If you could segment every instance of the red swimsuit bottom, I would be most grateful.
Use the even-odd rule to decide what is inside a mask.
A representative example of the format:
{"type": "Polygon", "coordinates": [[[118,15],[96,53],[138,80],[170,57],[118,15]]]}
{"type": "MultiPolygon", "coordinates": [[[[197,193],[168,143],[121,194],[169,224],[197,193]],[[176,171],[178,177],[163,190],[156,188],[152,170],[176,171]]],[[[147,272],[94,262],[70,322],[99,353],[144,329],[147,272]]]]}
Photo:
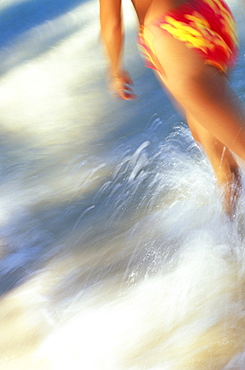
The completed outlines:
{"type": "MultiPolygon", "coordinates": [[[[236,25],[231,11],[223,0],[191,0],[184,3],[178,7],[164,14],[150,23],[157,26],[164,31],[169,33],[176,39],[180,40],[189,48],[195,50],[205,63],[216,67],[221,71],[225,73],[234,66],[238,53],[238,39],[236,25]]],[[[139,50],[144,60],[147,67],[152,68],[160,72],[161,68],[154,50],[153,43],[153,36],[147,27],[141,26],[138,37],[138,42],[139,50]]]]}

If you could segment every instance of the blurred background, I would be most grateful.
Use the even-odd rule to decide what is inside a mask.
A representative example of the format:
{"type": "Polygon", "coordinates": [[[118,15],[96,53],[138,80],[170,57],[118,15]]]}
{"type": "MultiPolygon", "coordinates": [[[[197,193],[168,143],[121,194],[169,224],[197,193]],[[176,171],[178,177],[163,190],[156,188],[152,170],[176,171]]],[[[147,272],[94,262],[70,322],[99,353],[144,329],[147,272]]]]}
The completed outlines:
{"type": "MultiPolygon", "coordinates": [[[[130,2],[126,0],[123,4],[126,24],[125,63],[133,79],[138,101],[116,101],[107,90],[106,71],[107,66],[99,34],[99,10],[97,1],[2,0],[0,4],[0,290],[0,370],[144,370],[188,370],[245,369],[245,337],[244,288],[245,284],[244,243],[244,192],[241,197],[236,217],[231,221],[223,214],[221,195],[215,184],[214,174],[207,159],[194,142],[185,123],[172,106],[150,69],[145,69],[136,47],[137,24],[130,2]]],[[[231,75],[231,84],[245,104],[245,8],[241,0],[229,2],[237,20],[241,41],[241,50],[238,64],[231,75]]]]}

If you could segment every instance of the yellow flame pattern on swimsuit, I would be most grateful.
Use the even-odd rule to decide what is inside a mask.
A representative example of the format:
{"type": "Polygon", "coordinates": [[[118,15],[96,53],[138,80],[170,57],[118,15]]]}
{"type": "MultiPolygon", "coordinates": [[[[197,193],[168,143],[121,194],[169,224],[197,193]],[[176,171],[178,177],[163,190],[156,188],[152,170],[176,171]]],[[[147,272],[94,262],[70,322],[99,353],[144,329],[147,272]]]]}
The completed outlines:
{"type": "MultiPolygon", "coordinates": [[[[193,49],[204,59],[205,63],[213,65],[223,72],[234,65],[238,51],[238,40],[236,26],[230,10],[223,0],[191,0],[183,4],[179,7],[165,14],[153,22],[153,23],[169,33],[175,38],[185,43],[187,47],[193,49]]],[[[148,67],[153,68],[161,72],[161,67],[154,50],[153,43],[153,37],[146,27],[140,29],[139,42],[141,51],[148,67]]]]}
{"type": "Polygon", "coordinates": [[[143,26],[141,26],[139,31],[138,38],[138,48],[141,55],[145,62],[146,67],[154,69],[160,72],[164,72],[162,70],[161,64],[159,63],[154,51],[153,40],[154,38],[150,30],[143,26]]]}

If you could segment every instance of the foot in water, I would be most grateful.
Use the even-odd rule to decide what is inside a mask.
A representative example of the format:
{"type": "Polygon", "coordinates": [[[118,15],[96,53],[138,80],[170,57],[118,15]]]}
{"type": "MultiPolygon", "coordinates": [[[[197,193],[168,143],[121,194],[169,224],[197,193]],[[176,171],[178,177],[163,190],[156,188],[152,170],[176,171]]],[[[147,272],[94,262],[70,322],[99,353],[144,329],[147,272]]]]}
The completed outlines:
{"type": "Polygon", "coordinates": [[[224,209],[227,215],[232,219],[235,215],[238,201],[241,195],[242,189],[242,183],[241,174],[239,168],[235,168],[232,173],[232,177],[231,181],[224,186],[223,199],[223,203],[224,209]]]}

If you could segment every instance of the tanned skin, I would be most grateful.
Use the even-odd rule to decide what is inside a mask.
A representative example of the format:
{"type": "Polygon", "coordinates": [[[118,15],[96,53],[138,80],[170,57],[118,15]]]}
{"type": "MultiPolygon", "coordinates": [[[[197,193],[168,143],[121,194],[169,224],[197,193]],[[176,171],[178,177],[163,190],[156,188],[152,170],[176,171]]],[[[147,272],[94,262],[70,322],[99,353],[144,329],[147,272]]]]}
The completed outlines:
{"type": "MultiPolygon", "coordinates": [[[[186,47],[184,43],[174,38],[154,25],[152,21],[166,12],[185,2],[185,0],[133,0],[133,4],[140,24],[148,28],[153,36],[154,49],[163,72],[156,72],[161,82],[182,109],[194,138],[204,149],[211,163],[217,178],[218,184],[223,188],[224,196],[224,208],[229,215],[233,215],[236,205],[236,201],[241,188],[241,181],[239,167],[233,153],[245,161],[245,113],[244,108],[230,86],[226,75],[214,67],[207,64],[192,50],[186,47]]],[[[119,98],[126,99],[136,99],[132,87],[133,83],[129,74],[123,67],[123,42],[124,36],[122,18],[121,0],[100,0],[100,12],[101,32],[108,56],[109,62],[109,75],[110,87],[119,98]]]]}

